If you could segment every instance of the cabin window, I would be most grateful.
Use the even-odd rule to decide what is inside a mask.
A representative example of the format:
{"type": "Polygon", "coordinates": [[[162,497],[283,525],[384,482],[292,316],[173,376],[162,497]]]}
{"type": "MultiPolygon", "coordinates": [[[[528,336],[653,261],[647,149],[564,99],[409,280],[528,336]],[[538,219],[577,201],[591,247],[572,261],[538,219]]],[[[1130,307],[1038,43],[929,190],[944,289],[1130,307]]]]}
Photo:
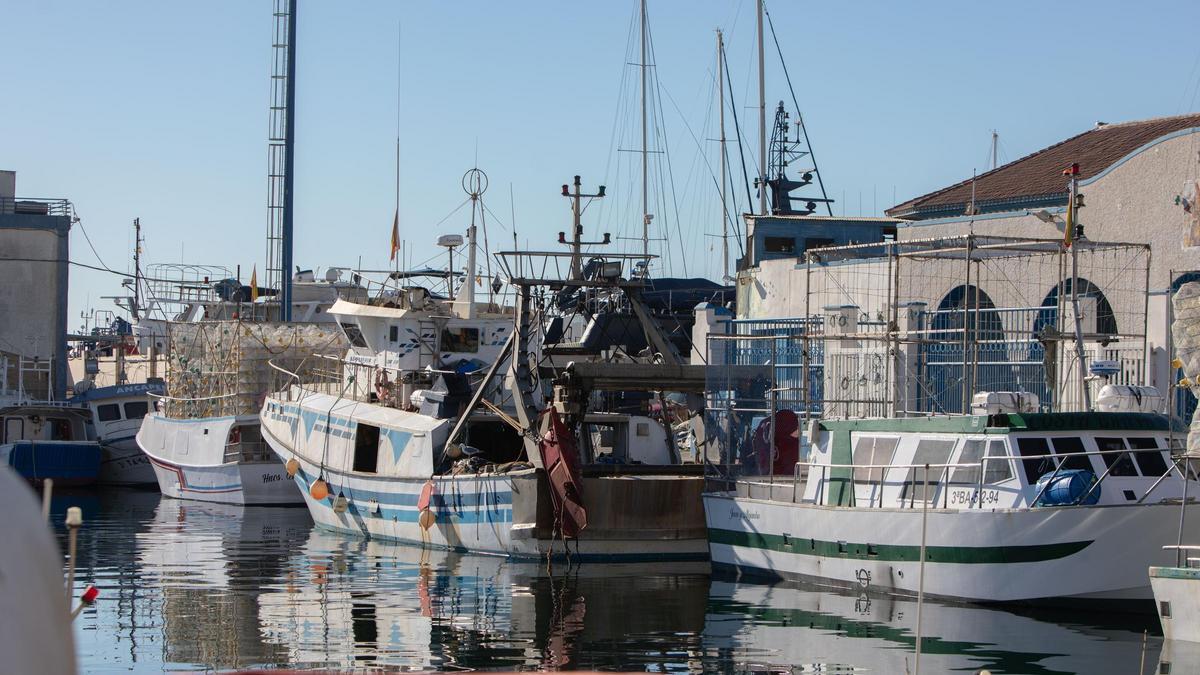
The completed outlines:
{"type": "Polygon", "coordinates": [[[97,407],[97,417],[100,422],[109,422],[119,420],[121,419],[120,406],[114,403],[112,404],[105,404],[97,407]]]}
{"type": "Polygon", "coordinates": [[[348,340],[352,346],[363,348],[367,347],[367,343],[359,326],[355,324],[340,322],[340,325],[348,340]]]}
{"type": "Polygon", "coordinates": [[[62,418],[49,418],[48,422],[50,433],[50,440],[56,440],[67,441],[74,440],[72,437],[70,422],[66,419],[62,418]]]}
{"type": "Polygon", "coordinates": [[[1075,455],[1062,459],[1061,470],[1085,470],[1090,471],[1094,470],[1089,456],[1075,453],[1082,453],[1086,451],[1081,439],[1077,437],[1053,438],[1054,453],[1060,455],[1070,454],[1075,455]]]}
{"type": "Polygon", "coordinates": [[[126,403],[124,405],[125,418],[131,420],[143,418],[148,412],[150,404],[146,401],[135,401],[126,403]]]}
{"type": "Polygon", "coordinates": [[[912,462],[915,466],[910,468],[906,483],[904,496],[912,499],[927,500],[925,469],[923,465],[929,464],[928,484],[935,487],[945,473],[950,456],[955,446],[955,441],[946,439],[924,439],[919,442],[912,462]]]}
{"type": "Polygon", "coordinates": [[[766,252],[772,253],[795,254],[795,239],[791,237],[775,237],[765,236],[764,247],[766,252]]]}
{"type": "Polygon", "coordinates": [[[836,243],[833,238],[817,237],[805,239],[805,249],[806,251],[818,248],[822,248],[832,246],[836,243]]]}
{"type": "Polygon", "coordinates": [[[1143,438],[1128,438],[1131,449],[1140,450],[1134,454],[1137,464],[1144,476],[1158,477],[1164,475],[1168,469],[1167,463],[1164,459],[1162,453],[1158,448],[1158,441],[1154,438],[1141,437],[1143,438]]]}
{"type": "Polygon", "coordinates": [[[987,458],[993,458],[986,462],[984,474],[984,482],[988,484],[996,484],[1008,480],[1013,477],[1010,461],[1007,457],[1007,450],[1003,441],[997,440],[991,440],[988,445],[987,458]]]}
{"type": "Polygon", "coordinates": [[[395,325],[389,326],[389,341],[393,343],[398,342],[399,338],[399,327],[395,325]]]}
{"type": "Polygon", "coordinates": [[[1101,456],[1111,476],[1137,476],[1138,472],[1129,453],[1125,452],[1126,448],[1124,440],[1120,438],[1112,438],[1096,437],[1097,448],[1103,453],[1101,456]]]}
{"type": "Polygon", "coordinates": [[[479,329],[466,327],[452,328],[448,327],[441,330],[441,352],[474,353],[479,350],[479,329]]]}
{"type": "Polygon", "coordinates": [[[357,423],[356,428],[353,468],[354,472],[375,473],[377,470],[377,466],[380,431],[379,427],[362,423],[357,423]]]}
{"type": "Polygon", "coordinates": [[[1031,484],[1035,483],[1042,475],[1053,472],[1057,467],[1057,461],[1051,457],[1047,438],[1018,438],[1018,453],[1023,457],[1022,461],[1025,471],[1027,481],[1031,484]]]}
{"type": "Polygon", "coordinates": [[[956,462],[957,466],[951,471],[950,482],[956,484],[966,484],[973,485],[979,482],[979,465],[982,461],[987,443],[981,439],[968,439],[964,441],[962,449],[956,462]]]}
{"type": "Polygon", "coordinates": [[[891,463],[899,439],[894,437],[883,437],[863,436],[858,439],[853,450],[852,463],[856,465],[854,469],[854,483],[867,483],[882,479],[885,468],[871,468],[867,465],[886,465],[891,463]]]}

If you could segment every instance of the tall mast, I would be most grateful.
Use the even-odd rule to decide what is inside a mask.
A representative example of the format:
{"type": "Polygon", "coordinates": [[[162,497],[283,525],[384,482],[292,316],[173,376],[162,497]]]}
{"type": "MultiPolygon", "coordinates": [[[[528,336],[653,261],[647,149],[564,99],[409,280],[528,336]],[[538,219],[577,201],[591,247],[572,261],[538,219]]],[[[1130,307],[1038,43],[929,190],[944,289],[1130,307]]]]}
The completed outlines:
{"type": "Polygon", "coordinates": [[[720,153],[721,207],[722,237],[722,282],[729,278],[729,254],[728,233],[726,145],[724,111],[723,42],[723,33],[719,28],[716,32],[717,36],[717,87],[719,95],[720,153]]]}
{"type": "Polygon", "coordinates": [[[759,157],[760,161],[758,185],[759,191],[760,214],[767,214],[767,186],[766,182],[767,168],[767,154],[765,86],[764,30],[763,18],[764,12],[763,0],[757,0],[758,65],[759,75],[759,132],[760,138],[759,157]]]}
{"type": "Polygon", "coordinates": [[[466,277],[465,284],[464,301],[466,305],[465,311],[458,313],[463,319],[475,319],[475,290],[477,227],[476,220],[477,214],[482,215],[481,197],[487,188],[487,178],[483,171],[477,168],[473,168],[464,175],[463,182],[464,190],[468,193],[472,203],[471,222],[468,231],[466,277]]]}
{"type": "Polygon", "coordinates": [[[1082,325],[1078,295],[1079,278],[1078,273],[1078,254],[1079,242],[1082,237],[1082,228],[1078,223],[1078,183],[1079,165],[1074,163],[1063,173],[1069,176],[1069,193],[1065,237],[1071,253],[1071,299],[1074,323],[1074,337],[1076,356],[1078,367],[1078,381],[1081,401],[1085,412],[1090,412],[1092,408],[1090,393],[1086,377],[1085,354],[1082,332],[1082,325]]]}
{"type": "Polygon", "coordinates": [[[281,321],[291,321],[292,309],[293,228],[294,206],[295,108],[296,36],[297,0],[289,0],[287,68],[286,124],[284,207],[282,236],[280,317],[281,321]]]}
{"type": "Polygon", "coordinates": [[[135,218],[134,223],[135,233],[135,237],[133,257],[134,261],[134,274],[133,297],[130,314],[135,323],[140,319],[140,289],[141,281],[140,258],[142,240],[140,224],[140,218],[135,218]]]}
{"type": "Polygon", "coordinates": [[[272,87],[269,128],[268,187],[267,285],[279,289],[280,319],[286,321],[291,319],[293,214],[294,196],[295,78],[296,64],[295,46],[297,0],[274,0],[274,15],[272,87]]]}
{"type": "Polygon", "coordinates": [[[649,226],[651,219],[648,208],[648,145],[647,102],[647,15],[646,0],[641,0],[640,8],[641,20],[640,40],[641,44],[641,115],[642,137],[642,195],[643,217],[643,235],[642,240],[645,271],[649,272],[649,226]]]}

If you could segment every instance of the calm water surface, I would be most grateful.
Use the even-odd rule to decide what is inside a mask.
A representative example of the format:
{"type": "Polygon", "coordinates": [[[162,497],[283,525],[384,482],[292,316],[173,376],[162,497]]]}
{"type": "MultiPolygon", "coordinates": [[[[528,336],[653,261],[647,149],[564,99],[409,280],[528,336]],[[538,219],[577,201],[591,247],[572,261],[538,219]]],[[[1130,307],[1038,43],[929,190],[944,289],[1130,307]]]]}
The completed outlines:
{"type": "MultiPolygon", "coordinates": [[[[884,597],[745,583],[710,577],[706,565],[685,564],[553,567],[352,539],[314,528],[303,508],[234,507],[163,499],[155,492],[118,490],[57,496],[54,520],[60,524],[67,505],[82,505],[86,520],[80,536],[79,583],[99,586],[101,599],[76,621],[77,647],[84,672],[146,672],[278,667],[352,669],[616,669],[659,672],[853,672],[902,673],[914,667],[916,603],[884,597]]],[[[1171,673],[1200,672],[1200,657],[1162,644],[1154,616],[1020,612],[927,603],[923,610],[922,672],[1065,673],[1157,673],[1160,659],[1172,661],[1171,673]]]]}

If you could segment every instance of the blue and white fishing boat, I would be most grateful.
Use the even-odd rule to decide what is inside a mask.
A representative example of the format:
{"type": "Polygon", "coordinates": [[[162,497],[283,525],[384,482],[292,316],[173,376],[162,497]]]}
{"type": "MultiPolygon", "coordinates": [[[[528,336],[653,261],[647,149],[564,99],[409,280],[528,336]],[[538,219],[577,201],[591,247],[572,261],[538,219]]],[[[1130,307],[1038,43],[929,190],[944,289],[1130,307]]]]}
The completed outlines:
{"type": "Polygon", "coordinates": [[[98,387],[79,388],[70,403],[85,406],[91,413],[91,421],[95,438],[100,444],[102,451],[98,482],[102,484],[127,485],[156,485],[156,477],[148,456],[139,449],[136,442],[136,436],[144,418],[150,411],[154,394],[162,395],[166,389],[161,382],[145,382],[98,387]]]}
{"type": "Polygon", "coordinates": [[[79,486],[93,484],[99,475],[102,451],[99,442],[89,439],[90,414],[87,408],[51,401],[13,401],[6,404],[0,403],[0,463],[10,464],[17,473],[35,485],[52,478],[56,486],[79,486]]]}
{"type": "MultiPolygon", "coordinates": [[[[518,290],[515,309],[474,300],[475,225],[469,228],[465,282],[455,293],[455,273],[444,275],[451,284],[444,299],[419,286],[391,287],[370,303],[339,302],[330,309],[351,345],[344,359],[313,360],[299,370],[279,369],[286,381],[265,400],[261,413],[263,438],[287,465],[317,525],[359,536],[526,558],[560,555],[593,559],[704,558],[708,555],[699,496],[703,486],[703,473],[679,466],[665,420],[639,414],[591,411],[589,391],[540,372],[545,317],[535,311],[531,290],[536,286],[590,288],[597,294],[628,295],[641,328],[654,334],[656,351],[674,354],[637,295],[645,283],[621,278],[621,263],[616,256],[591,279],[582,279],[579,253],[570,254],[573,274],[567,279],[525,280],[509,270],[510,281],[518,290]]],[[[651,356],[641,360],[608,365],[634,371],[655,388],[661,388],[651,356]]],[[[462,236],[448,235],[439,242],[452,249],[463,244],[462,236]]]]}

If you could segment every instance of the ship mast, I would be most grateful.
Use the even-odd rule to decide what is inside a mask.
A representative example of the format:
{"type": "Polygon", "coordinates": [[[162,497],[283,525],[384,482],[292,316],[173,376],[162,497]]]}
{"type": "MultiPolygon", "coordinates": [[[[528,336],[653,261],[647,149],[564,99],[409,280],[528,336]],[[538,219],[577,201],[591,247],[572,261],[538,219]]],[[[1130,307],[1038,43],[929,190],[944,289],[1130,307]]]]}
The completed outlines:
{"type": "Polygon", "coordinates": [[[642,174],[642,194],[643,228],[642,240],[643,246],[644,271],[648,276],[650,263],[649,254],[649,225],[652,219],[648,209],[648,141],[647,104],[647,15],[646,0],[641,0],[640,7],[640,29],[641,57],[640,62],[641,80],[642,174]]]}
{"type": "Polygon", "coordinates": [[[759,176],[758,181],[760,214],[767,215],[767,187],[766,183],[767,169],[767,150],[765,88],[764,30],[763,19],[764,11],[763,0],[757,0],[758,69],[759,73],[759,141],[759,176]]]}
{"type": "Polygon", "coordinates": [[[717,29],[717,87],[719,96],[720,158],[722,245],[722,282],[730,278],[729,269],[729,259],[727,193],[726,140],[725,132],[724,79],[723,60],[724,48],[722,31],[717,29]]]}

